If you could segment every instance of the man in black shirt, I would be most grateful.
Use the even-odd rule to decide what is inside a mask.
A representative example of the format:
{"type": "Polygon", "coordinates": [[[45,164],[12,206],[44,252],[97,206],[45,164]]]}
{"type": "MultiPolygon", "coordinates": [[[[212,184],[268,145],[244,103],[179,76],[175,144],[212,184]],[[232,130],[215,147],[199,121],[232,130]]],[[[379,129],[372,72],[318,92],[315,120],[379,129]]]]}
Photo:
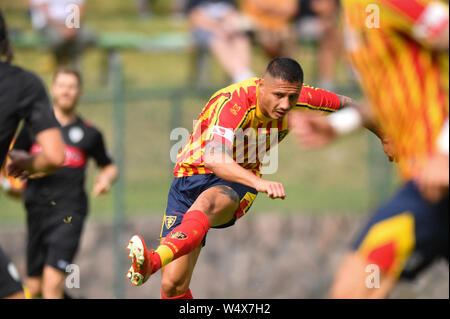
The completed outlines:
{"type": "MultiPolygon", "coordinates": [[[[86,166],[88,158],[93,157],[101,170],[97,176],[92,195],[95,196],[108,192],[113,182],[117,177],[117,169],[106,151],[101,132],[78,116],[75,110],[81,91],[81,81],[79,73],[75,69],[67,68],[61,68],[56,72],[51,91],[53,98],[55,116],[61,126],[61,131],[65,144],[66,161],[61,169],[53,174],[45,176],[41,178],[28,180],[24,193],[24,201],[27,213],[28,238],[27,251],[27,271],[28,277],[26,285],[33,297],[41,295],[45,298],[62,298],[64,291],[64,282],[67,266],[71,264],[77,251],[84,222],[88,212],[88,202],[84,187],[86,166]]],[[[14,149],[25,150],[32,154],[39,153],[41,148],[36,142],[30,129],[26,125],[17,138],[14,149]]]]}
{"type": "MultiPolygon", "coordinates": [[[[43,151],[35,155],[19,151],[12,151],[8,154],[11,160],[8,169],[9,173],[16,177],[29,175],[39,171],[49,173],[59,168],[64,163],[64,145],[58,128],[58,124],[51,109],[49,100],[44,86],[39,78],[35,74],[12,65],[13,54],[8,38],[6,24],[0,9],[0,167],[3,165],[11,142],[14,136],[20,121],[24,119],[26,124],[34,135],[43,151]]],[[[0,246],[0,298],[24,298],[23,289],[14,266],[7,256],[5,255],[0,246]]]]}

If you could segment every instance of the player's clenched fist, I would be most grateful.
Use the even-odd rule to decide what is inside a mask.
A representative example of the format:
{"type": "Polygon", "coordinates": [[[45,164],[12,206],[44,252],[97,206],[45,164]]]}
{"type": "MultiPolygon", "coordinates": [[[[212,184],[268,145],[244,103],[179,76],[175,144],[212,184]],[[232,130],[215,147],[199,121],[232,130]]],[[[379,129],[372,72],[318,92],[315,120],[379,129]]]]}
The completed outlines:
{"type": "Polygon", "coordinates": [[[261,178],[261,180],[257,182],[257,184],[255,188],[258,192],[266,193],[270,198],[274,199],[278,198],[285,199],[286,195],[284,188],[284,187],[281,183],[270,181],[262,180],[261,178]]]}
{"type": "Polygon", "coordinates": [[[22,177],[27,177],[31,173],[30,164],[32,160],[32,156],[28,153],[24,151],[18,150],[11,150],[8,154],[10,160],[7,166],[7,171],[8,175],[15,178],[22,177]]]}

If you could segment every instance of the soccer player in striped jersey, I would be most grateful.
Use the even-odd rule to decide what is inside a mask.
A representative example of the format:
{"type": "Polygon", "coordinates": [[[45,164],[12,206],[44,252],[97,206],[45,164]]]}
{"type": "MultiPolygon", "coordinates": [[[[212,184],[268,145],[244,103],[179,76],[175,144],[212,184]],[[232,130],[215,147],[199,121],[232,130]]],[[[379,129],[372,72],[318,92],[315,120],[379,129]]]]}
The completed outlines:
{"type": "Polygon", "coordinates": [[[376,122],[391,140],[400,174],[404,182],[402,187],[392,200],[377,211],[357,239],[352,250],[344,260],[337,273],[331,292],[331,297],[344,298],[383,298],[389,295],[399,278],[413,278],[438,258],[449,258],[448,196],[449,178],[449,131],[448,120],[449,86],[449,70],[448,39],[449,33],[449,10],[448,3],[426,0],[380,0],[376,1],[354,0],[344,0],[343,4],[347,29],[348,48],[351,59],[358,73],[368,100],[366,109],[349,108],[335,113],[327,119],[307,115],[303,119],[302,132],[298,133],[303,144],[312,147],[324,145],[338,135],[356,129],[361,123],[376,122]],[[368,265],[377,265],[374,269],[379,270],[379,288],[374,289],[372,284],[366,285],[368,265]]]}
{"type": "Polygon", "coordinates": [[[215,93],[203,109],[187,143],[179,153],[174,171],[174,179],[168,197],[168,203],[162,225],[160,246],[155,250],[147,250],[143,240],[138,234],[131,238],[128,248],[132,264],[127,276],[135,286],[141,285],[157,270],[162,269],[162,298],[188,299],[192,297],[189,286],[194,268],[207,232],[211,228],[222,228],[230,226],[247,212],[255,199],[258,192],[265,193],[272,199],[284,199],[286,195],[283,184],[261,178],[263,156],[274,145],[284,139],[289,131],[288,113],[295,108],[317,110],[331,112],[353,103],[351,99],[324,90],[303,86],[303,72],[301,67],[296,61],[286,58],[277,58],[270,62],[263,78],[253,78],[227,87],[215,93]]]}

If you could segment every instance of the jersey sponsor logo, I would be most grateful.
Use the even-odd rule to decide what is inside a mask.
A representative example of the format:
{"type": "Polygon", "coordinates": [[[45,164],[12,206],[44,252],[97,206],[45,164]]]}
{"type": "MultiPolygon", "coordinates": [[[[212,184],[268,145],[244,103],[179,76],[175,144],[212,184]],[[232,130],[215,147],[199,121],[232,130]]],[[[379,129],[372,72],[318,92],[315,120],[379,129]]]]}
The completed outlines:
{"type": "Polygon", "coordinates": [[[234,132],[230,129],[225,128],[218,126],[214,126],[212,129],[212,130],[211,134],[214,135],[222,137],[229,141],[231,143],[233,143],[234,136],[234,132]]]}
{"type": "Polygon", "coordinates": [[[167,229],[170,229],[175,223],[177,219],[177,216],[166,216],[165,221],[165,225],[167,229]]]}
{"type": "Polygon", "coordinates": [[[86,163],[86,156],[84,151],[76,147],[65,145],[65,153],[66,159],[64,165],[65,167],[78,168],[84,167],[86,163]]]}
{"type": "Polygon", "coordinates": [[[75,144],[79,142],[83,139],[84,135],[84,131],[79,127],[73,127],[69,130],[68,135],[70,140],[75,144]]]}
{"type": "Polygon", "coordinates": [[[180,240],[184,240],[188,238],[188,237],[185,233],[178,231],[180,232],[175,232],[170,235],[169,238],[177,239],[180,240]]]}

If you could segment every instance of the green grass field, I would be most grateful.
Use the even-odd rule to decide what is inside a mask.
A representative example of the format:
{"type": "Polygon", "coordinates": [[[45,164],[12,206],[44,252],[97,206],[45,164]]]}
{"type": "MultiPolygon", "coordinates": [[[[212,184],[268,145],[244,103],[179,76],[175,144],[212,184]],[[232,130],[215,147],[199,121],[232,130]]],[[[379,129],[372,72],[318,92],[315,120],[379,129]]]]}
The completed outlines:
{"type": "MultiPolygon", "coordinates": [[[[383,158],[381,146],[368,132],[361,132],[340,141],[336,144],[321,150],[308,152],[300,151],[292,137],[288,137],[279,148],[279,168],[276,175],[265,177],[284,183],[287,193],[287,200],[270,200],[263,194],[259,196],[251,210],[253,215],[258,212],[301,213],[367,213],[375,198],[392,191],[397,180],[388,176],[390,165],[383,158]],[[374,180],[384,174],[386,180],[374,180]]],[[[169,140],[171,118],[170,111],[171,103],[168,98],[125,101],[125,168],[121,176],[125,184],[124,196],[127,218],[148,214],[162,214],[165,208],[173,164],[169,160],[169,149],[174,142],[169,140]]],[[[188,84],[191,58],[190,54],[169,53],[165,54],[153,54],[141,52],[125,51],[122,55],[126,90],[141,88],[161,88],[171,94],[176,94],[178,88],[188,84]]],[[[150,20],[142,20],[137,17],[133,1],[113,1],[89,0],[87,4],[85,24],[97,33],[119,31],[138,32],[147,34],[171,31],[188,31],[186,21],[173,21],[166,14],[150,20]]],[[[96,48],[87,50],[82,60],[86,98],[79,107],[80,114],[104,132],[107,143],[111,149],[114,144],[114,116],[111,101],[93,103],[89,97],[99,91],[111,93],[105,85],[99,81],[104,70],[105,53],[96,48]]],[[[49,84],[53,70],[51,56],[44,50],[16,50],[16,64],[35,71],[49,84]]],[[[24,0],[13,1],[0,0],[0,5],[5,11],[10,28],[30,30],[30,24],[24,10],[24,0]]],[[[182,110],[177,119],[181,126],[191,130],[192,124],[209,96],[205,95],[182,100],[182,110]]],[[[19,201],[9,199],[1,194],[0,201],[2,223],[22,223],[24,214],[19,201]]],[[[91,219],[113,218],[113,194],[101,199],[91,200],[91,219]]],[[[298,59],[304,67],[306,83],[313,84],[316,66],[315,51],[309,48],[298,52],[298,59]]],[[[219,89],[227,83],[226,75],[213,60],[211,86],[219,89]]],[[[338,83],[344,88],[355,84],[346,67],[341,63],[337,70],[338,83]]],[[[259,75],[263,72],[267,61],[258,48],[254,48],[252,66],[259,75]]],[[[91,162],[88,170],[87,189],[91,189],[95,168],[91,162]]],[[[158,12],[167,13],[169,8],[166,1],[158,1],[158,12]]],[[[356,90],[353,94],[360,99],[360,93],[356,90]]]]}

